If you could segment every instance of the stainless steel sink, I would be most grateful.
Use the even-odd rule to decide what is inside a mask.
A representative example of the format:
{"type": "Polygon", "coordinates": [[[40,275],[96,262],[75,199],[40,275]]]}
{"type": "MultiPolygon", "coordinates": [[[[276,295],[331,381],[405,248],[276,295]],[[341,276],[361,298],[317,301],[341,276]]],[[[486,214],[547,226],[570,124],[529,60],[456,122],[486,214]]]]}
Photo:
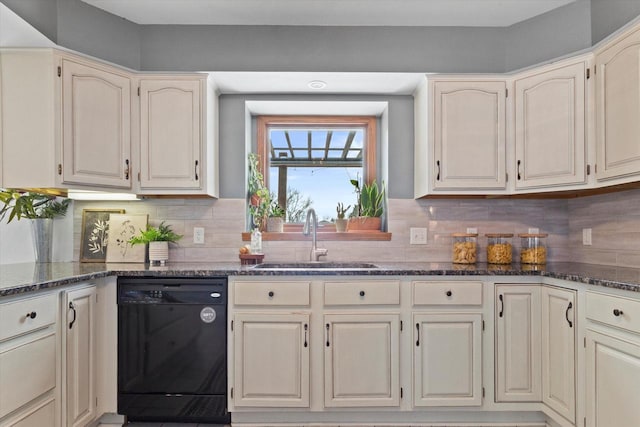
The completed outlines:
{"type": "Polygon", "coordinates": [[[253,267],[254,269],[267,270],[314,270],[318,269],[327,270],[370,270],[379,268],[377,265],[369,263],[357,262],[284,262],[280,263],[268,263],[258,264],[253,267]]]}

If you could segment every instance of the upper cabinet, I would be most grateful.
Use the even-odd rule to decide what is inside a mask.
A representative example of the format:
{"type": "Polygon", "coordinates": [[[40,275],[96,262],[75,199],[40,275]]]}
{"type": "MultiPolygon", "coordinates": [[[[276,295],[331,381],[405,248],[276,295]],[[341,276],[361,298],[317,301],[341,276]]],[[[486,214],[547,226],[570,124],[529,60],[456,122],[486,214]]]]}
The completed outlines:
{"type": "Polygon", "coordinates": [[[416,170],[425,170],[429,172],[416,181],[416,197],[439,192],[502,193],[506,190],[506,84],[504,80],[482,79],[438,79],[430,80],[425,88],[427,109],[416,108],[416,114],[426,114],[430,125],[422,132],[416,132],[416,170]]]}
{"type": "Polygon", "coordinates": [[[131,80],[129,76],[110,67],[99,66],[94,63],[84,63],[64,58],[62,62],[62,107],[63,129],[62,160],[61,167],[63,184],[72,184],[113,187],[127,189],[131,188],[132,161],[131,156],[131,80]]]}
{"type": "Polygon", "coordinates": [[[0,183],[7,188],[76,188],[98,190],[115,190],[157,195],[204,195],[216,197],[218,192],[217,170],[218,158],[216,131],[217,96],[207,74],[144,76],[76,55],[51,49],[1,49],[0,54],[0,91],[2,110],[0,183]]]}
{"type": "Polygon", "coordinates": [[[541,189],[547,188],[557,190],[559,186],[578,186],[586,184],[587,171],[586,106],[586,95],[585,84],[588,65],[585,58],[577,62],[574,60],[560,64],[537,68],[517,76],[514,81],[515,141],[515,169],[514,174],[516,190],[541,189]]]}
{"type": "Polygon", "coordinates": [[[596,176],[598,180],[608,180],[622,177],[624,182],[637,180],[640,173],[640,128],[640,96],[640,28],[615,39],[596,52],[596,77],[597,81],[596,96],[596,104],[597,118],[596,122],[597,160],[596,176]]]}
{"type": "Polygon", "coordinates": [[[139,179],[140,193],[153,193],[171,191],[197,193],[214,193],[218,192],[208,182],[213,175],[212,167],[217,156],[214,150],[212,129],[207,124],[207,80],[201,75],[179,77],[171,76],[160,77],[154,76],[142,77],[139,82],[140,94],[140,174],[139,179]]]}

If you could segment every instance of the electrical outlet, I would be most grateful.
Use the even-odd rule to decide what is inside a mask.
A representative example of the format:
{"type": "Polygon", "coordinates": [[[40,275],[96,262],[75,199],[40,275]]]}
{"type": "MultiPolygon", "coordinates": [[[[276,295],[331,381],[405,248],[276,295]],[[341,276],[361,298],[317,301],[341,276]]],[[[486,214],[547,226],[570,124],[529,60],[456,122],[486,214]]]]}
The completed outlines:
{"type": "Polygon", "coordinates": [[[528,234],[539,234],[539,228],[531,227],[533,228],[528,228],[528,234]]]}
{"type": "Polygon", "coordinates": [[[478,229],[475,227],[468,227],[466,230],[467,233],[472,234],[476,234],[478,233],[478,229]]]}
{"type": "Polygon", "coordinates": [[[204,244],[205,242],[205,229],[202,227],[194,227],[193,230],[193,243],[196,244],[204,244]]]}
{"type": "Polygon", "coordinates": [[[592,245],[592,229],[590,228],[585,228],[583,229],[582,230],[582,235],[583,245],[592,245]]]}
{"type": "Polygon", "coordinates": [[[426,245],[427,243],[427,228],[410,228],[410,244],[413,245],[426,245]]]}

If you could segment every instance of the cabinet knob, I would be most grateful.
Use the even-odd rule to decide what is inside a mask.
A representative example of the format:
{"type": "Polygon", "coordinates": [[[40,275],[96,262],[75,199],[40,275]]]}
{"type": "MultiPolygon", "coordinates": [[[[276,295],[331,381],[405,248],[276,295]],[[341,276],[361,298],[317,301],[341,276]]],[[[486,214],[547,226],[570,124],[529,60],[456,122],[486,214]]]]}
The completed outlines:
{"type": "Polygon", "coordinates": [[[38,314],[34,311],[30,312],[26,314],[26,318],[35,319],[37,315],[38,314]]]}
{"type": "Polygon", "coordinates": [[[614,309],[613,312],[614,316],[618,317],[623,315],[624,314],[622,310],[616,309],[614,309]]]}
{"type": "Polygon", "coordinates": [[[363,297],[365,296],[365,291],[360,291],[359,294],[362,298],[363,297]]]}
{"type": "Polygon", "coordinates": [[[450,290],[446,291],[446,295],[447,297],[451,297],[452,296],[452,292],[453,291],[450,290]]]}
{"type": "Polygon", "coordinates": [[[269,298],[273,298],[274,297],[274,293],[273,291],[269,291],[268,294],[269,298]]]}

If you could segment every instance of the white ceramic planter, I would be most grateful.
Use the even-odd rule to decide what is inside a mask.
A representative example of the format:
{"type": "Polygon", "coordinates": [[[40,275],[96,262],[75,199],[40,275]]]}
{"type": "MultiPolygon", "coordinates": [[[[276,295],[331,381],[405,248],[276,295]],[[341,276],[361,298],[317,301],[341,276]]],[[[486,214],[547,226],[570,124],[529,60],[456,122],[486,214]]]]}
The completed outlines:
{"type": "Polygon", "coordinates": [[[164,241],[157,242],[149,242],[149,260],[151,264],[156,264],[165,265],[165,264],[169,257],[168,254],[169,253],[168,246],[168,242],[164,241]]]}

